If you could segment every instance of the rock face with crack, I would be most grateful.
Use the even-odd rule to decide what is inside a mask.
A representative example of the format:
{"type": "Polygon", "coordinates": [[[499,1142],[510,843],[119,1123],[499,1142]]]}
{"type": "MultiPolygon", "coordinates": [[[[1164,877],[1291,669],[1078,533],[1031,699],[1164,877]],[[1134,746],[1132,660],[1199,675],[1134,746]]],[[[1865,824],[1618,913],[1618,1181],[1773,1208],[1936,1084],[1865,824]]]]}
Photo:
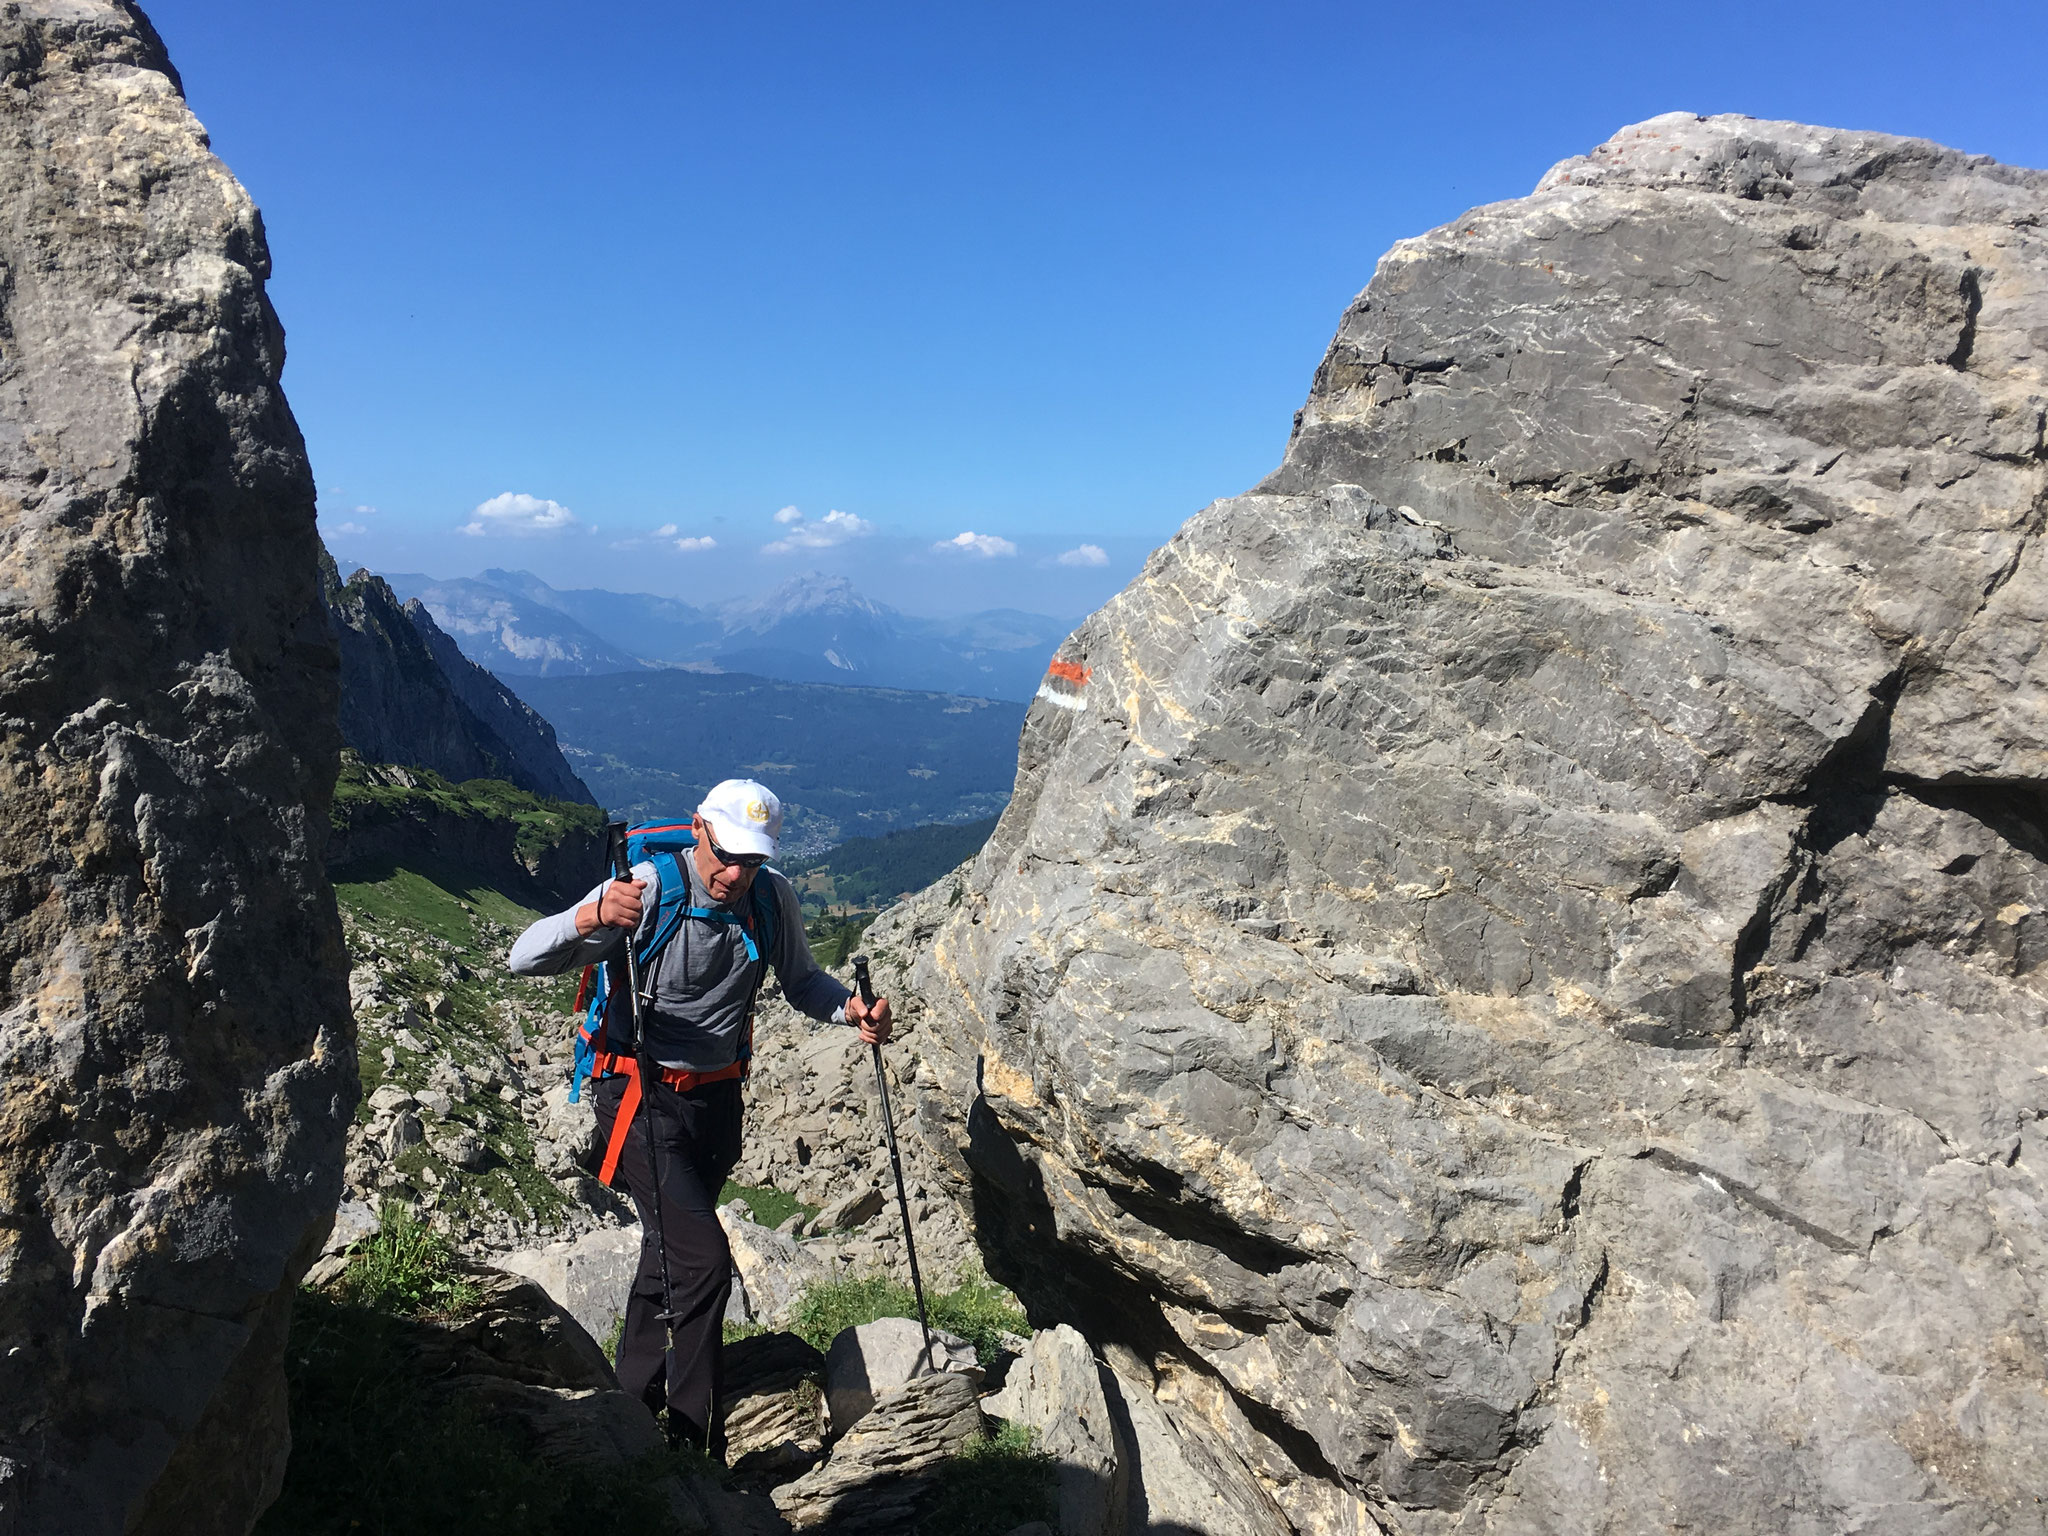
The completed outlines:
{"type": "Polygon", "coordinates": [[[971,1199],[992,1268],[1034,1308],[1150,1357],[1306,1531],[1360,1500],[1395,1531],[1641,1531],[1682,1512],[1705,1529],[2042,1530],[2026,1467],[2048,1464],[2043,1112],[2048,1106],[2048,668],[2039,652],[2048,510],[2048,178],[1908,139],[1682,114],[1645,123],[1551,172],[1534,193],[1394,247],[1343,319],[1275,474],[1199,515],[1064,647],[1024,728],[1014,802],[971,872],[884,920],[870,938],[909,1003],[906,1039],[937,1079],[916,1120],[971,1199]]]}
{"type": "Polygon", "coordinates": [[[0,792],[6,806],[0,978],[0,1529],[45,1532],[241,1531],[275,1493],[288,1447],[282,1353],[293,1287],[320,1245],[339,1196],[342,1141],[357,1083],[339,924],[321,861],[337,759],[335,646],[319,601],[313,479],[280,386],[283,334],[263,290],[269,262],[257,209],[211,152],[156,36],[134,8],[101,0],[23,0],[0,13],[0,792]]]}

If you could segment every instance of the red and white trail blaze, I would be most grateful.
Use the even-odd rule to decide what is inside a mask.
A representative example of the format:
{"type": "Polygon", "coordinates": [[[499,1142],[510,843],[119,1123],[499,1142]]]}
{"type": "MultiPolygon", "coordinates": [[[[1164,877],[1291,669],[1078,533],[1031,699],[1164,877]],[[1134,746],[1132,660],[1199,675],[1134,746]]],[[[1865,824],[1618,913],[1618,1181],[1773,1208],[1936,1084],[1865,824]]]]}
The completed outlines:
{"type": "Polygon", "coordinates": [[[1082,693],[1093,670],[1076,662],[1054,659],[1050,664],[1045,678],[1037,692],[1037,697],[1061,708],[1077,711],[1083,710],[1082,693]]]}

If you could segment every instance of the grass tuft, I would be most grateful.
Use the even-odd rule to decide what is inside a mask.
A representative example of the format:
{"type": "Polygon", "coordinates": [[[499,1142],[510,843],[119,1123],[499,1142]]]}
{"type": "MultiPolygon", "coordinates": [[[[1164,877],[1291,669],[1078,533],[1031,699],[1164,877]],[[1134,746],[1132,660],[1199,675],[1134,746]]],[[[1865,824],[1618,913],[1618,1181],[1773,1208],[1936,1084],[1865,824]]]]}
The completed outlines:
{"type": "MultiPolygon", "coordinates": [[[[880,1275],[813,1286],[807,1289],[793,1312],[791,1328],[815,1347],[825,1351],[840,1331],[884,1317],[917,1317],[915,1295],[908,1285],[880,1275]]],[[[979,1361],[990,1364],[1001,1349],[1001,1335],[1028,1333],[1026,1317],[1009,1292],[985,1278],[970,1277],[951,1290],[927,1292],[929,1321],[933,1324],[972,1343],[979,1361]]]]}
{"type": "Polygon", "coordinates": [[[333,1286],[339,1300],[361,1308],[402,1317],[436,1317],[457,1315],[476,1308],[481,1292],[456,1269],[448,1243],[404,1206],[388,1202],[381,1208],[379,1232],[354,1247],[346,1270],[333,1286]]]}
{"type": "Polygon", "coordinates": [[[718,1204],[723,1205],[736,1198],[744,1200],[750,1209],[754,1224],[772,1229],[777,1227],[792,1214],[801,1211],[809,1218],[816,1215],[820,1208],[802,1201],[797,1197],[771,1186],[747,1186],[728,1181],[719,1193],[718,1204]]]}
{"type": "Polygon", "coordinates": [[[941,1469],[939,1493],[930,1511],[917,1523],[917,1536],[997,1536],[1033,1521],[1057,1522],[1056,1459],[1036,1446],[1036,1434],[1026,1426],[1004,1422],[995,1432],[976,1438],[941,1469]]]}

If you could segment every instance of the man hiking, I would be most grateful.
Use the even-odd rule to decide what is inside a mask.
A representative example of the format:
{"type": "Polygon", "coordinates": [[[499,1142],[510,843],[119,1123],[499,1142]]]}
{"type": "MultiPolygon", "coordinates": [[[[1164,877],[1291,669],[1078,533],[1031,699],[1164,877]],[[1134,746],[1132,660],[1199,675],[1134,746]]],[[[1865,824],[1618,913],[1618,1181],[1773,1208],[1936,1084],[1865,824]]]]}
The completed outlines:
{"type": "MultiPolygon", "coordinates": [[[[886,997],[868,1005],[818,967],[809,950],[798,900],[787,878],[764,865],[776,850],[783,812],[775,794],[752,780],[728,779],[711,789],[689,824],[696,842],[673,861],[689,884],[678,923],[641,978],[645,1040],[638,1056],[658,1068],[658,1080],[641,1086],[633,1055],[596,1056],[595,1117],[610,1180],[622,1173],[644,1230],[639,1265],[627,1299],[616,1370],[622,1388],[657,1409],[667,1403],[669,1439],[714,1451],[723,1316],[730,1291],[730,1248],[715,1213],[716,1198],[742,1151],[742,1079],[751,1050],[751,1016],[761,983],[771,966],[790,1004],[814,1019],[855,1025],[866,1044],[887,1042],[892,1014],[886,997]],[[665,1287],[673,1316],[663,1324],[665,1287]]],[[[604,880],[577,906],[535,922],[514,944],[507,963],[517,975],[550,975],[623,957],[625,932],[643,954],[663,904],[657,865],[640,861],[629,880],[604,880]]],[[[623,967],[618,967],[612,995],[630,1028],[623,967]]]]}

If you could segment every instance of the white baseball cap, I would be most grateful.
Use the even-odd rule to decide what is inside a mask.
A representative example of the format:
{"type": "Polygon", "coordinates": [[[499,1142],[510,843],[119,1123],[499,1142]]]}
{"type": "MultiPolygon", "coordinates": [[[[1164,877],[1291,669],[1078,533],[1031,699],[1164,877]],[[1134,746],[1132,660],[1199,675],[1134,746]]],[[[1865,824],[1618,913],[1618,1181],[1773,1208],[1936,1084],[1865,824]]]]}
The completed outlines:
{"type": "Polygon", "coordinates": [[[782,808],[778,797],[763,785],[749,779],[728,779],[715,785],[698,808],[698,813],[710,827],[713,841],[729,854],[774,856],[782,822],[782,808]]]}

